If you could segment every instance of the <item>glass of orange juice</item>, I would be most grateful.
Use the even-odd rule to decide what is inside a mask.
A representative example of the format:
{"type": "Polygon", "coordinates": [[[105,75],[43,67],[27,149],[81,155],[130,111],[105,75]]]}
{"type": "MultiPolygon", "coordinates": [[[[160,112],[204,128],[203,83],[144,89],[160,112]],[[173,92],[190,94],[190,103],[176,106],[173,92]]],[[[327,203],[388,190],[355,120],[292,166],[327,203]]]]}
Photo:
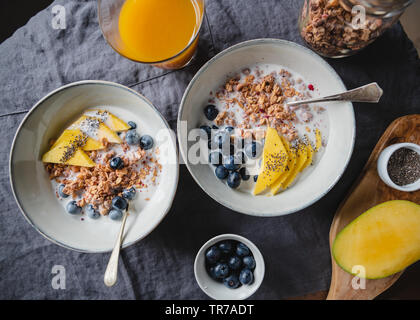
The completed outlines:
{"type": "Polygon", "coordinates": [[[99,21],[104,37],[113,49],[123,56],[134,61],[152,65],[166,69],[178,69],[187,65],[194,57],[197,47],[200,29],[203,21],[205,6],[205,0],[98,0],[99,21]]]}

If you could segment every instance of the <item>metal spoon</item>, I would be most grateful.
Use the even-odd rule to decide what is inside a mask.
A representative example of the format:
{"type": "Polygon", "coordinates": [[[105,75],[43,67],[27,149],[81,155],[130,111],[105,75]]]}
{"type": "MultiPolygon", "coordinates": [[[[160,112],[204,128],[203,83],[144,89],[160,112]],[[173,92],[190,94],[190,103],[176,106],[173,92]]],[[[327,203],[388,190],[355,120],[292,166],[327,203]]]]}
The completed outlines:
{"type": "Polygon", "coordinates": [[[312,99],[302,100],[294,102],[287,102],[287,106],[295,106],[305,104],[318,102],[333,101],[347,101],[358,102],[377,103],[382,95],[383,91],[376,82],[374,82],[354,89],[337,94],[329,96],[312,99]]]}
{"type": "Polygon", "coordinates": [[[107,266],[104,276],[104,281],[105,285],[109,287],[113,286],[116,282],[117,280],[117,276],[119,256],[121,246],[123,238],[124,230],[125,225],[128,214],[128,206],[127,208],[124,212],[120,229],[118,236],[107,266]]]}

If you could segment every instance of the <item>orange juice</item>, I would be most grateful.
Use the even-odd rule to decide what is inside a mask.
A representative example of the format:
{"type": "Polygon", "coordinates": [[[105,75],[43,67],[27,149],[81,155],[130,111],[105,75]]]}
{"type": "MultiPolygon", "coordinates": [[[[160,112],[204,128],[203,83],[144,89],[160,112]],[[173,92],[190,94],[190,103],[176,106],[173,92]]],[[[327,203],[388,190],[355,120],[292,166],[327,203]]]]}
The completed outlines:
{"type": "Polygon", "coordinates": [[[188,62],[194,54],[198,37],[194,40],[199,30],[203,13],[203,2],[196,0],[126,0],[121,9],[118,23],[121,46],[120,52],[127,57],[136,61],[152,63],[166,60],[177,55],[185,49],[185,51],[174,59],[158,66],[171,68],[180,67],[188,62]]]}

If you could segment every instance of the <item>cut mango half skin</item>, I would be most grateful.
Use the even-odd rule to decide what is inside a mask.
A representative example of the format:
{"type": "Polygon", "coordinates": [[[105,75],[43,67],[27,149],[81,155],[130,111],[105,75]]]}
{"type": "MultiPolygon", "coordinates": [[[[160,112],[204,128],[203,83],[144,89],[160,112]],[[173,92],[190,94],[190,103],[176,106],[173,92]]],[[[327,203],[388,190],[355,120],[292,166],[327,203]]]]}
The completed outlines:
{"type": "Polygon", "coordinates": [[[279,176],[283,173],[286,168],[288,161],[288,153],[276,129],[272,128],[268,128],[263,152],[263,170],[259,175],[255,186],[253,192],[254,195],[261,193],[275,181],[277,180],[279,176]]]}
{"type": "Polygon", "coordinates": [[[420,259],[420,205],[406,200],[392,200],[373,207],[362,214],[342,229],[333,242],[332,251],[333,258],[342,269],[347,272],[368,279],[378,279],[390,276],[403,270],[420,259]],[[366,274],[354,274],[352,269],[356,266],[363,266],[366,274]]]}

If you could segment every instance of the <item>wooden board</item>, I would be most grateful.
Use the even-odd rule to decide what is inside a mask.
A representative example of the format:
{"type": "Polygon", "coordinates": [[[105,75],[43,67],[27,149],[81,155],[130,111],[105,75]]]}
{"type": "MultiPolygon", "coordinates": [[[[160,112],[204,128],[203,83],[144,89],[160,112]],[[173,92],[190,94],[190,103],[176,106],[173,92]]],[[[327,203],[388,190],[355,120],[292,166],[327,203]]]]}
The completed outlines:
{"type": "MultiPolygon", "coordinates": [[[[383,149],[392,144],[403,142],[410,142],[420,144],[420,115],[410,115],[396,119],[387,129],[380,139],[369,158],[359,177],[347,196],[338,209],[333,220],[330,231],[330,249],[337,234],[349,223],[368,209],[380,203],[390,200],[402,199],[420,203],[420,191],[407,193],[392,189],[382,182],[377,173],[376,165],[379,154],[383,149]]],[[[356,290],[352,288],[352,281],[354,276],[342,270],[335,262],[332,257],[332,276],[330,288],[327,298],[329,300],[344,299],[342,300],[353,299],[372,299],[386,290],[399,278],[402,272],[383,279],[371,280],[366,280],[365,289],[360,289],[356,290]]]]}

